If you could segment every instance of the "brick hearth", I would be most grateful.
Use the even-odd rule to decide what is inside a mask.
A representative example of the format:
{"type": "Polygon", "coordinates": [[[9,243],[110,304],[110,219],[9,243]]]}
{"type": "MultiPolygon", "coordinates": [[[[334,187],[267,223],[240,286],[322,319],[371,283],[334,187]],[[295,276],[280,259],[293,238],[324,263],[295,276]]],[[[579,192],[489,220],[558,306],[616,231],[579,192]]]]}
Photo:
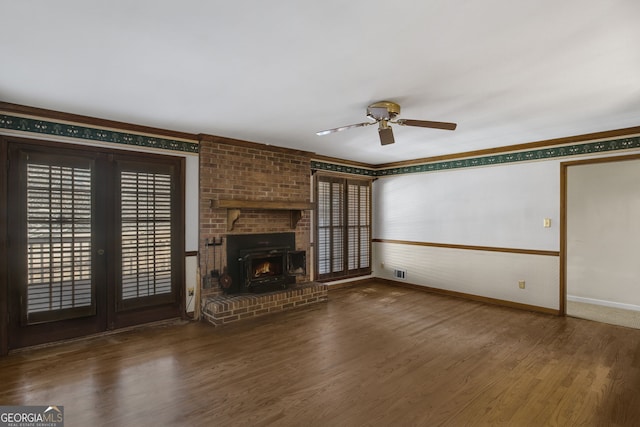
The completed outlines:
{"type": "Polygon", "coordinates": [[[328,297],[328,285],[312,282],[296,284],[289,289],[260,294],[220,295],[203,297],[202,308],[203,317],[213,325],[218,326],[245,319],[282,311],[327,301],[328,297]]]}

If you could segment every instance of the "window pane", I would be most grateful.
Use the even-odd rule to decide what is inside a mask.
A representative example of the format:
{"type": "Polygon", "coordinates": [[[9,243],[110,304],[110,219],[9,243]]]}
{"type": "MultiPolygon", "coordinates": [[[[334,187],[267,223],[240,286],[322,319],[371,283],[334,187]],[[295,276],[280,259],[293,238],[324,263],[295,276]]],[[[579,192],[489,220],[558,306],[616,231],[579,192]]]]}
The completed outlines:
{"type": "Polygon", "coordinates": [[[370,255],[369,251],[370,245],[370,227],[361,227],[360,232],[360,249],[359,247],[360,253],[359,268],[370,268],[370,255]]]}
{"type": "Polygon", "coordinates": [[[318,245],[317,243],[318,251],[318,274],[325,274],[330,273],[330,259],[329,241],[330,243],[329,234],[329,229],[325,227],[318,229],[318,245]]]}
{"type": "Polygon", "coordinates": [[[121,176],[121,228],[122,250],[122,300],[172,293],[171,249],[172,230],[171,225],[171,175],[164,174],[122,171],[121,176]]]}
{"type": "Polygon", "coordinates": [[[332,183],[331,202],[331,211],[330,222],[333,227],[342,226],[343,222],[344,197],[343,190],[344,192],[344,187],[342,183],[332,183]]]}
{"type": "Polygon", "coordinates": [[[333,228],[332,233],[332,253],[331,272],[340,272],[344,270],[344,233],[342,228],[333,228]]]}
{"type": "Polygon", "coordinates": [[[329,225],[331,220],[331,204],[330,200],[331,194],[330,190],[331,188],[329,182],[324,182],[320,181],[318,184],[318,201],[317,206],[319,215],[318,216],[318,227],[325,227],[329,225]]]}
{"type": "Polygon", "coordinates": [[[91,168],[68,167],[29,163],[27,169],[27,318],[34,313],[92,306],[93,300],[91,269],[91,168]]]}
{"type": "Polygon", "coordinates": [[[318,274],[319,278],[338,277],[360,272],[370,267],[370,184],[366,181],[347,180],[343,178],[319,176],[317,182],[317,240],[318,274]]]}

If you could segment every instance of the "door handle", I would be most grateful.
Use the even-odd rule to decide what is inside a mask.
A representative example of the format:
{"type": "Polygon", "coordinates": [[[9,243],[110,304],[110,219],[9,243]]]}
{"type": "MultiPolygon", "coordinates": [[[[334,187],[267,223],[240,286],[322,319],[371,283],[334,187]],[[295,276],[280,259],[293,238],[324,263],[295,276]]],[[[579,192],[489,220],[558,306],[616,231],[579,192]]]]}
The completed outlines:
{"type": "Polygon", "coordinates": [[[104,255],[105,252],[104,249],[98,249],[97,252],[98,255],[104,255]]]}

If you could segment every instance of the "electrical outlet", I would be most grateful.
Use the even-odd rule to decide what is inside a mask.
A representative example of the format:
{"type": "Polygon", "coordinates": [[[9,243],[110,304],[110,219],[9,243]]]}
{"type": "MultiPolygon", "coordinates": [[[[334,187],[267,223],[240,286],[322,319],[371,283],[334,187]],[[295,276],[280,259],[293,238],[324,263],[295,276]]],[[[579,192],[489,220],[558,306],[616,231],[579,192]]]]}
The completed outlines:
{"type": "Polygon", "coordinates": [[[519,280],[518,283],[520,289],[525,289],[525,281],[523,280],[519,280]]]}
{"type": "Polygon", "coordinates": [[[194,288],[190,287],[192,288],[188,288],[188,296],[193,296],[194,294],[194,288]]]}

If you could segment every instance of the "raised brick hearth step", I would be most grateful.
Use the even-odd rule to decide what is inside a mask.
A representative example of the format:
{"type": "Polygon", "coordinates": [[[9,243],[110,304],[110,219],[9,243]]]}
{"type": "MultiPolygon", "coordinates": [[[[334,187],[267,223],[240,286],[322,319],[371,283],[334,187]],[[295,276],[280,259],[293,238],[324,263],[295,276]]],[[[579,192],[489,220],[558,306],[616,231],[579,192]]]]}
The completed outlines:
{"type": "Polygon", "coordinates": [[[293,285],[289,289],[259,294],[219,295],[205,297],[202,306],[202,312],[205,319],[215,326],[222,325],[236,321],[313,304],[328,301],[328,285],[314,282],[307,282],[293,285]]]}

